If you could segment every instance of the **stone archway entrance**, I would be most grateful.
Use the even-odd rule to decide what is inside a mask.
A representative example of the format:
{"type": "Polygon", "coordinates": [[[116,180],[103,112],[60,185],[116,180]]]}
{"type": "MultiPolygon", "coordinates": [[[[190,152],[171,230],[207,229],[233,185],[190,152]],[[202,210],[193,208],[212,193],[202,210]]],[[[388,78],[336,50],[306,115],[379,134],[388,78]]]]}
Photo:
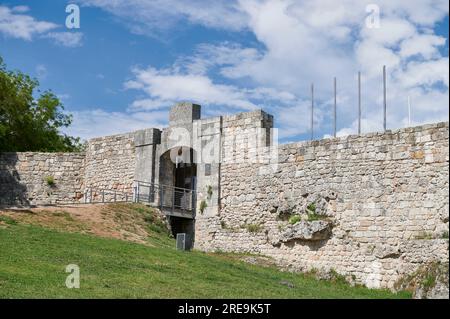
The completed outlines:
{"type": "Polygon", "coordinates": [[[178,233],[186,233],[193,240],[194,236],[195,214],[194,216],[195,202],[195,195],[197,180],[197,167],[194,161],[194,150],[189,147],[176,147],[165,152],[160,158],[159,184],[162,191],[160,194],[163,211],[167,215],[174,237],[178,233]]]}
{"type": "Polygon", "coordinates": [[[195,191],[196,190],[197,172],[197,167],[194,161],[194,149],[187,147],[178,147],[165,152],[160,158],[159,184],[167,186],[195,191]]]}
{"type": "Polygon", "coordinates": [[[196,165],[193,160],[194,156],[194,152],[191,148],[187,150],[180,147],[177,152],[177,159],[175,164],[174,183],[174,187],[181,188],[195,191],[196,187],[196,183],[197,169],[196,165]],[[183,152],[189,152],[189,161],[184,163],[183,157],[184,159],[183,152]]]}

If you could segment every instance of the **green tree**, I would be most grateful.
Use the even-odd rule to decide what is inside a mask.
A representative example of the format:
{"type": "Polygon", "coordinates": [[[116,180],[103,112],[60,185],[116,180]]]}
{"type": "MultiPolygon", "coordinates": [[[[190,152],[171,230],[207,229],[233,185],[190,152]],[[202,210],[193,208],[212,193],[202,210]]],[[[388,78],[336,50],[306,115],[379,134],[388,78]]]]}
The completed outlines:
{"type": "Polygon", "coordinates": [[[0,152],[25,151],[60,152],[66,152],[79,151],[82,147],[79,138],[75,138],[61,133],[59,129],[70,126],[72,119],[71,115],[63,113],[64,108],[60,100],[50,91],[41,92],[38,88],[40,82],[19,71],[8,71],[0,56],[0,152]]]}

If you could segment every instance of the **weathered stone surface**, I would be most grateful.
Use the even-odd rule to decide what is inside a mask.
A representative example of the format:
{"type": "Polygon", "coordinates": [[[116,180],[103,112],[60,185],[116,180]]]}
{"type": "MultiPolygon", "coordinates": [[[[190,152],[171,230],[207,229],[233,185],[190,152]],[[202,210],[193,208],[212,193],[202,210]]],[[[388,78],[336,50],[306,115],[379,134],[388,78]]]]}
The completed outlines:
{"type": "Polygon", "coordinates": [[[392,287],[399,278],[414,271],[422,264],[435,260],[448,264],[448,204],[448,164],[449,156],[448,123],[441,123],[383,133],[376,133],[310,142],[304,142],[280,145],[277,151],[277,165],[272,165],[270,161],[255,163],[233,161],[236,154],[251,154],[233,146],[233,142],[254,138],[253,133],[241,128],[271,126],[253,113],[254,119],[252,125],[238,117],[224,124],[223,137],[224,151],[220,179],[221,208],[218,216],[198,216],[196,223],[196,248],[204,250],[219,250],[258,253],[273,257],[281,266],[301,271],[313,268],[325,271],[332,269],[342,275],[354,277],[354,281],[375,288],[392,287]],[[290,214],[304,215],[306,205],[315,202],[317,214],[324,215],[333,222],[332,234],[328,240],[291,240],[284,244],[280,243],[280,236],[286,229],[291,230],[288,221],[290,214]],[[249,233],[239,227],[250,223],[261,225],[263,232],[249,233]],[[220,221],[225,221],[227,229],[221,228],[220,221]]]}
{"type": "Polygon", "coordinates": [[[400,247],[396,246],[386,245],[377,245],[374,251],[374,255],[378,258],[382,259],[389,258],[397,258],[401,255],[401,251],[400,247]]]}
{"type": "Polygon", "coordinates": [[[0,204],[11,205],[22,205],[24,206],[42,204],[53,204],[70,203],[78,201],[82,197],[84,178],[85,153],[37,153],[25,152],[23,153],[0,153],[0,204]],[[53,180],[53,184],[48,183],[48,180],[53,180]]]}
{"type": "Polygon", "coordinates": [[[413,298],[418,299],[449,299],[449,265],[435,261],[431,262],[425,263],[412,273],[401,278],[395,285],[395,289],[400,290],[409,290],[413,292],[413,298]]]}
{"type": "Polygon", "coordinates": [[[132,192],[133,184],[135,177],[136,157],[134,141],[135,137],[135,133],[128,133],[124,134],[115,135],[92,139],[88,141],[88,146],[86,152],[86,157],[84,181],[85,187],[91,187],[97,189],[115,190],[128,193],[132,192]]]}
{"type": "Polygon", "coordinates": [[[378,133],[288,144],[271,147],[274,120],[272,116],[260,110],[210,119],[200,119],[200,106],[181,104],[172,108],[170,126],[162,130],[160,141],[156,129],[91,139],[84,154],[0,153],[0,200],[5,200],[11,192],[25,202],[40,203],[76,202],[86,187],[132,192],[134,180],[139,179],[172,185],[175,179],[173,165],[167,158],[167,151],[181,146],[193,149],[197,155],[204,155],[205,147],[213,145],[218,152],[208,149],[213,154],[208,161],[197,164],[197,203],[206,200],[208,205],[204,214],[197,214],[195,225],[196,249],[247,252],[269,256],[281,267],[302,271],[314,268],[324,272],[334,269],[337,273],[355,278],[355,282],[375,288],[392,287],[399,278],[415,271],[419,266],[435,260],[448,264],[449,196],[449,157],[448,122],[378,133]],[[321,221],[291,226],[288,221],[293,214],[308,218],[307,206],[314,203],[314,215],[324,216],[333,223],[332,233],[321,221]],[[180,126],[184,131],[187,142],[171,141],[168,137],[180,126]],[[44,182],[45,176],[54,176],[55,185],[51,186],[44,182]],[[250,224],[255,231],[248,231],[250,224]]]}
{"type": "Polygon", "coordinates": [[[331,223],[328,221],[321,220],[319,221],[301,221],[293,225],[288,225],[280,235],[279,241],[285,243],[294,240],[300,240],[311,241],[324,240],[329,238],[331,234],[331,223]]]}
{"type": "Polygon", "coordinates": [[[201,105],[186,102],[182,102],[177,104],[171,108],[169,115],[169,121],[170,125],[177,125],[187,123],[191,123],[195,120],[200,119],[201,109],[201,105]]]}
{"type": "Polygon", "coordinates": [[[438,278],[436,283],[435,286],[428,290],[424,290],[423,287],[416,290],[414,296],[415,299],[449,299],[449,284],[448,275],[447,278],[441,278],[443,277],[438,278]]]}
{"type": "Polygon", "coordinates": [[[147,129],[136,131],[134,134],[134,146],[137,147],[150,145],[155,144],[159,144],[161,141],[161,132],[160,130],[151,128],[152,129],[147,129]]]}

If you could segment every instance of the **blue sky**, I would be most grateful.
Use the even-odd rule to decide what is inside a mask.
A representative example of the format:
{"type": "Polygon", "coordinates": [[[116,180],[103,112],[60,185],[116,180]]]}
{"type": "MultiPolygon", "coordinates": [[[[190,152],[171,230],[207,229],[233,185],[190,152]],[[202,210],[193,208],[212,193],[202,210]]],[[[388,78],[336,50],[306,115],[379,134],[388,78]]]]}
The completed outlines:
{"type": "Polygon", "coordinates": [[[369,3],[361,0],[273,1],[244,0],[240,1],[118,0],[69,0],[11,1],[0,2],[0,53],[10,69],[18,69],[38,78],[43,89],[50,89],[60,97],[68,111],[74,115],[74,123],[67,133],[85,138],[129,131],[146,127],[163,127],[167,122],[167,111],[173,103],[189,100],[203,105],[203,117],[241,112],[261,108],[275,115],[275,121],[283,141],[295,141],[309,138],[309,85],[314,82],[316,89],[316,137],[323,137],[331,133],[331,109],[333,76],[338,78],[338,124],[339,136],[354,133],[356,129],[356,74],[360,69],[363,75],[363,131],[379,131],[382,125],[381,106],[381,68],[386,63],[388,70],[388,127],[397,128],[408,125],[407,96],[412,102],[412,125],[448,120],[448,1],[422,0],[376,2],[380,11],[379,27],[370,28],[365,21],[373,12],[366,10],[369,3]],[[80,6],[81,29],[67,29],[65,8],[70,2],[80,6]]]}

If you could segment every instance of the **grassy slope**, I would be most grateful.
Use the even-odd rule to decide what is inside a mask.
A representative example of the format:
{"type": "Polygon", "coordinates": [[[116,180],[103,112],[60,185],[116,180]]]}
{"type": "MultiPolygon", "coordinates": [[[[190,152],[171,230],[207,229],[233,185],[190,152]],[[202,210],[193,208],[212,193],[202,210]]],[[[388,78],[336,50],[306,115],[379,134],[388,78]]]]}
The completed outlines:
{"type": "Polygon", "coordinates": [[[4,220],[0,230],[0,298],[191,298],[388,298],[411,297],[406,293],[394,295],[386,291],[372,290],[360,287],[351,287],[344,283],[320,281],[306,275],[281,272],[274,268],[251,265],[222,254],[207,254],[199,252],[179,252],[173,248],[174,242],[161,232],[150,232],[149,242],[155,247],[114,239],[102,238],[90,235],[63,232],[32,225],[17,224],[10,220],[4,220]],[[67,289],[64,284],[66,276],[65,267],[69,264],[78,264],[81,270],[81,289],[67,289]],[[291,288],[281,284],[282,280],[293,283],[295,287],[291,288]]]}

